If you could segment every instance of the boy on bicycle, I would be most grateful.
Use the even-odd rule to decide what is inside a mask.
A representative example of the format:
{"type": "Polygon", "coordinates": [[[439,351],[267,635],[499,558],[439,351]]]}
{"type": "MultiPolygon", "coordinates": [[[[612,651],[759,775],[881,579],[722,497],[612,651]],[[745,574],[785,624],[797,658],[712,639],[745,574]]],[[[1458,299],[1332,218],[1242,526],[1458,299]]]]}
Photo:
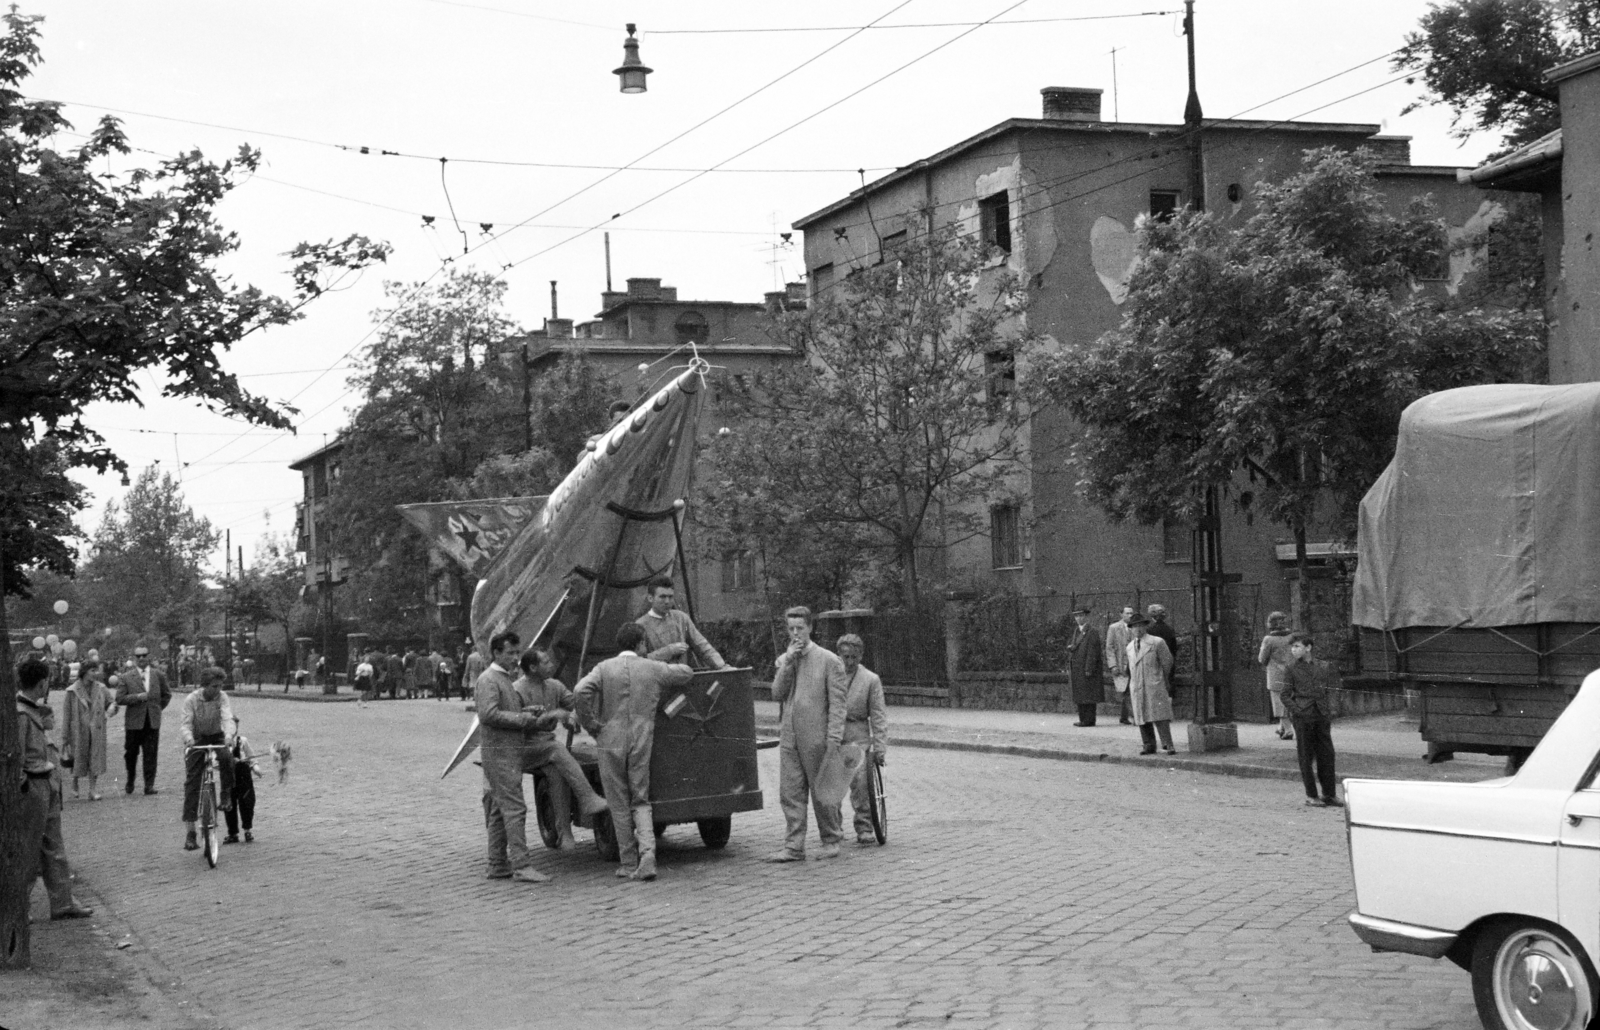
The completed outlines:
{"type": "MultiPolygon", "coordinates": [[[[228,696],[220,689],[228,674],[220,667],[209,667],[200,672],[200,688],[188,694],[182,706],[181,727],[185,751],[186,774],[182,818],[186,828],[184,850],[197,850],[196,823],[199,804],[199,790],[207,752],[193,749],[204,745],[226,745],[238,733],[228,696]]],[[[226,810],[232,807],[234,765],[232,753],[226,748],[215,752],[218,758],[221,795],[220,809],[226,810]]]]}

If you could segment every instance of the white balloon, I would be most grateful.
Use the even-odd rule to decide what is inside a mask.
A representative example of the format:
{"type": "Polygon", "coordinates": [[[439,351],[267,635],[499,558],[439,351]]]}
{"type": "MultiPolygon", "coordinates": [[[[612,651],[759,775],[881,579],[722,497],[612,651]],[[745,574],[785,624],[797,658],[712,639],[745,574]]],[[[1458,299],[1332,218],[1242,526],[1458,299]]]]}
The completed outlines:
{"type": "Polygon", "coordinates": [[[45,639],[46,643],[53,648],[59,645],[61,639],[55,634],[48,634],[45,639]]]}
{"type": "Polygon", "coordinates": [[[54,603],[53,609],[57,615],[65,615],[69,609],[69,605],[67,601],[63,600],[59,600],[54,603]]]}
{"type": "Polygon", "coordinates": [[[70,658],[77,653],[78,646],[74,640],[68,639],[62,643],[62,652],[70,658]]]}
{"type": "Polygon", "coordinates": [[[44,637],[40,636],[35,636],[31,642],[32,648],[35,650],[43,650],[46,645],[46,641],[44,637]]]}

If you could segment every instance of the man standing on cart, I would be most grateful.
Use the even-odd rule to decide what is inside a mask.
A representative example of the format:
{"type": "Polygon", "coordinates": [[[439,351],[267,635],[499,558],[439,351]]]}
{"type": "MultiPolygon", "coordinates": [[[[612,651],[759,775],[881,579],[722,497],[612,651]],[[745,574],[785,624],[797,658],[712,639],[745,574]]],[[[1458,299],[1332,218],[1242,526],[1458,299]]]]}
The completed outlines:
{"type": "Polygon", "coordinates": [[[578,682],[574,691],[579,721],[597,741],[600,774],[619,849],[620,864],[616,876],[647,881],[656,879],[654,822],[650,796],[650,768],[655,720],[662,688],[685,686],[693,679],[693,670],[682,664],[668,664],[642,657],[644,634],[638,623],[625,623],[616,633],[617,656],[600,663],[578,682]]]}
{"type": "Polygon", "coordinates": [[[636,620],[644,634],[643,652],[645,657],[663,662],[683,662],[699,669],[720,669],[728,667],[721,655],[700,632],[686,613],[676,608],[674,580],[666,576],[657,576],[647,586],[650,609],[636,620]]]}

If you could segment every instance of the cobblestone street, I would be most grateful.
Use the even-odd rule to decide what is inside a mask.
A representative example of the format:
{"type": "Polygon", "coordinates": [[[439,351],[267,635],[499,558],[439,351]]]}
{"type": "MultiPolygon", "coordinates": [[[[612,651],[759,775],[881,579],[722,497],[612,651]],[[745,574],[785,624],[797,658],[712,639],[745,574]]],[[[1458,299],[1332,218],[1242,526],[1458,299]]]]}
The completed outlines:
{"type": "Polygon", "coordinates": [[[103,783],[104,802],[67,802],[66,840],[85,894],[133,929],[135,947],[210,1023],[231,1028],[604,1026],[1436,1028],[1476,1028],[1466,973],[1449,964],[1367,952],[1342,921],[1352,902],[1341,813],[1303,808],[1296,783],[916,749],[890,750],[891,841],[887,848],[847,846],[841,861],[786,867],[758,862],[780,843],[775,751],[760,752],[765,811],[738,816],[726,851],[705,851],[691,826],[668,830],[657,884],[618,883],[582,831],[576,853],[545,851],[534,836],[537,867],[557,878],[543,887],[485,880],[478,771],[468,764],[441,783],[437,774],[469,722],[459,703],[300,704],[240,696],[234,700],[246,733],[262,749],[275,738],[294,745],[290,783],[260,779],[255,844],[227,847],[216,871],[181,849],[181,772],[175,731],[163,731],[160,796],[123,795],[120,782],[103,783]]]}

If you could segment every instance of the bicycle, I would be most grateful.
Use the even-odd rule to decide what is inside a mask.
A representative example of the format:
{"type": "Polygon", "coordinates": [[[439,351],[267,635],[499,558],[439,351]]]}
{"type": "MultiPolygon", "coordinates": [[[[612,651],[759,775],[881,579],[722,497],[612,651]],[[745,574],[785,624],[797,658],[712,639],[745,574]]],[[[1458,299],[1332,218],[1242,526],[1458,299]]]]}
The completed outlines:
{"type": "Polygon", "coordinates": [[[217,752],[228,749],[229,744],[215,745],[191,745],[188,750],[207,752],[202,770],[199,795],[198,822],[197,829],[203,855],[209,867],[216,868],[220,854],[220,839],[217,832],[218,814],[220,806],[220,782],[217,752]]]}

